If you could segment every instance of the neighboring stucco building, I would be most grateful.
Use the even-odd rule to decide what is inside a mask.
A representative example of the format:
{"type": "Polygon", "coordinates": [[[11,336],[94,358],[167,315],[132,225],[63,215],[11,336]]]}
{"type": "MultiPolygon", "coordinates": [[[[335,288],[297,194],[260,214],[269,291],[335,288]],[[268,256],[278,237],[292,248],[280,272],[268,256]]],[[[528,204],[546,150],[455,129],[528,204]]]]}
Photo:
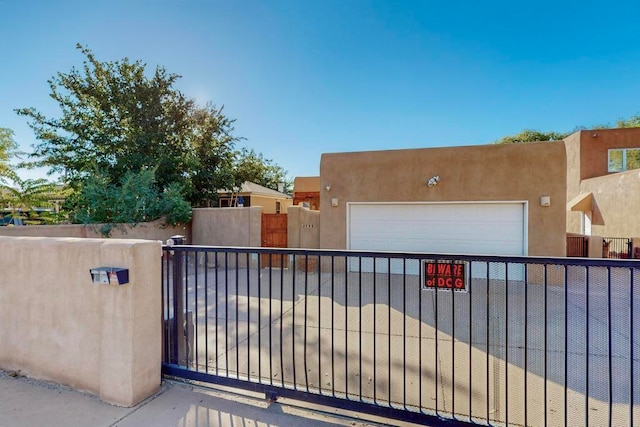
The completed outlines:
{"type": "Polygon", "coordinates": [[[475,254],[565,256],[567,162],[564,141],[507,145],[491,145],[322,154],[320,171],[320,248],[419,251],[475,254]]]}
{"type": "Polygon", "coordinates": [[[565,139],[567,159],[567,232],[572,233],[612,237],[640,237],[640,168],[640,128],[621,128],[578,131],[565,139]]]}
{"type": "Polygon", "coordinates": [[[293,205],[297,206],[301,205],[312,210],[318,210],[320,203],[320,177],[316,176],[311,177],[297,177],[294,179],[293,198],[293,205]]]}
{"type": "Polygon", "coordinates": [[[270,214],[273,213],[286,213],[288,207],[292,205],[293,199],[288,195],[252,182],[244,182],[238,192],[227,191],[223,190],[219,191],[219,207],[243,207],[260,206],[263,208],[262,213],[270,214]]]}

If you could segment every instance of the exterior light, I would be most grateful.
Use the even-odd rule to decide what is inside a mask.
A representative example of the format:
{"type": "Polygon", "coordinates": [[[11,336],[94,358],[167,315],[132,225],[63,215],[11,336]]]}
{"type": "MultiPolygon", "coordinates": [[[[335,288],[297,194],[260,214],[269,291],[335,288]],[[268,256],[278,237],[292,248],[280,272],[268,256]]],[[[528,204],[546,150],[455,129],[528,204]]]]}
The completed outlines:
{"type": "Polygon", "coordinates": [[[429,187],[433,187],[437,185],[440,180],[440,177],[441,176],[437,175],[432,177],[427,181],[427,184],[429,187]]]}

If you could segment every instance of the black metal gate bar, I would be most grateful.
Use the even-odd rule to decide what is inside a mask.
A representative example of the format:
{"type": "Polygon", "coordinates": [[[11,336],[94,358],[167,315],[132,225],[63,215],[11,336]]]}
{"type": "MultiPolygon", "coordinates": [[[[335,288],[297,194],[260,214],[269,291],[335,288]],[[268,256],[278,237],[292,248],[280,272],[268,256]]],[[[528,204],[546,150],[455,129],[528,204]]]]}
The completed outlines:
{"type": "Polygon", "coordinates": [[[603,237],[603,258],[613,258],[626,259],[633,258],[632,247],[633,246],[631,238],[623,238],[603,237]]]}
{"type": "Polygon", "coordinates": [[[169,364],[162,364],[162,374],[166,376],[241,389],[258,393],[264,393],[267,399],[275,396],[297,400],[351,411],[364,413],[376,416],[406,421],[434,427],[462,427],[474,425],[463,421],[443,418],[427,414],[407,411],[403,409],[376,405],[361,401],[341,399],[326,395],[313,394],[305,391],[249,382],[228,377],[222,377],[188,369],[180,366],[169,364]]]}
{"type": "Polygon", "coordinates": [[[637,425],[640,414],[640,397],[635,383],[640,342],[636,305],[640,305],[634,277],[640,269],[639,260],[504,257],[355,251],[179,246],[165,247],[163,257],[164,374],[262,392],[269,398],[286,397],[430,425],[637,425]],[[457,265],[463,265],[465,289],[455,291],[453,285],[428,285],[427,268],[430,264],[437,272],[436,278],[453,280],[457,265]]]}

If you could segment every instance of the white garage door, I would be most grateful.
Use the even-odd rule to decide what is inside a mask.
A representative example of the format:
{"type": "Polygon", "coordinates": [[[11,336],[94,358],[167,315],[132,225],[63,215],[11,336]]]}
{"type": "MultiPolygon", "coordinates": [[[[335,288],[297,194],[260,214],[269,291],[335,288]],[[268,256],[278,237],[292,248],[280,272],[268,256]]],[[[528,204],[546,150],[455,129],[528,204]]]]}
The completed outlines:
{"type": "Polygon", "coordinates": [[[403,204],[391,203],[352,203],[348,205],[348,248],[354,250],[369,250],[471,254],[508,255],[526,255],[526,215],[524,202],[506,202],[502,203],[410,203],[403,204]]]}

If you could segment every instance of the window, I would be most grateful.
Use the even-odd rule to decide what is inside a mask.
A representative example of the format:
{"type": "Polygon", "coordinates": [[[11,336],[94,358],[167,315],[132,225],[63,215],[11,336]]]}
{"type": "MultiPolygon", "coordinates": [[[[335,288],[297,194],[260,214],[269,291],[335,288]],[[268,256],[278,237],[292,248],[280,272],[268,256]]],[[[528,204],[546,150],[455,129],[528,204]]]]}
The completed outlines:
{"type": "Polygon", "coordinates": [[[608,149],[608,172],[622,172],[628,170],[640,168],[640,148],[630,148],[626,149],[608,149]]]}

